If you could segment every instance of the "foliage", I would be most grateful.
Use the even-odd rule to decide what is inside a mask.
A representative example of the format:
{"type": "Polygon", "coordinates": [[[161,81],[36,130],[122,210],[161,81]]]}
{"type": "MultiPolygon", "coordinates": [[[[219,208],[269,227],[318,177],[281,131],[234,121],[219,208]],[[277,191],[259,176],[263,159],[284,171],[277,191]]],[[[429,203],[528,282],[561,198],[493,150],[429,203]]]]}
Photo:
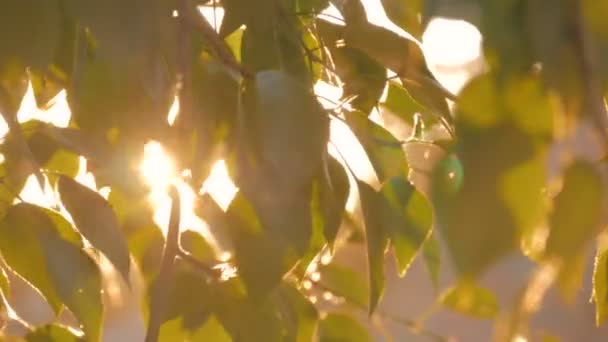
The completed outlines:
{"type": "MultiPolygon", "coordinates": [[[[149,319],[147,341],[370,341],[372,335],[359,318],[369,315],[371,323],[382,315],[386,257],[392,252],[401,278],[419,254],[427,266],[434,286],[439,286],[440,248],[447,248],[459,280],[436,298],[439,305],[476,318],[495,318],[501,309],[493,293],[477,284],[480,277],[507,254],[522,253],[538,264],[538,274],[552,274],[549,280],[566,289],[577,285],[579,262],[604,225],[607,200],[602,163],[576,154],[572,140],[582,127],[590,127],[605,151],[608,143],[608,118],[604,94],[608,94],[608,32],[606,0],[559,1],[381,0],[388,19],[405,31],[398,33],[370,23],[362,0],[147,0],[3,0],[0,4],[0,111],[10,130],[0,144],[0,310],[10,310],[9,280],[16,274],[43,295],[56,315],[67,309],[77,321],[78,332],[59,322],[30,329],[26,341],[101,341],[103,314],[101,262],[108,261],[127,285],[140,273],[145,284],[143,316],[149,319]],[[174,159],[177,175],[190,175],[165,181],[198,192],[217,160],[224,160],[238,192],[224,211],[208,194],[196,195],[196,214],[209,224],[210,235],[180,228],[180,199],[172,186],[172,213],[166,235],[155,221],[148,197],[152,189],[142,178],[138,168],[146,143],[158,141],[174,159]],[[457,97],[441,86],[427,66],[419,42],[430,19],[438,15],[472,20],[482,33],[486,69],[469,81],[457,97]],[[69,128],[34,120],[19,122],[17,114],[30,83],[39,109],[48,108],[55,96],[65,89],[71,114],[69,128]],[[347,126],[362,146],[378,182],[363,179],[329,138],[331,124],[347,126]],[[19,196],[29,176],[55,195],[55,204],[48,208],[28,203],[19,196]],[[350,246],[367,255],[363,274],[329,258],[350,246]],[[342,89],[342,101],[333,108],[323,107],[314,84],[321,81],[342,89]],[[405,140],[375,118],[377,112],[390,113],[413,131],[405,140]],[[225,12],[217,30],[200,14],[197,5],[225,12]],[[560,145],[564,151],[556,172],[547,168],[549,152],[560,145]],[[84,171],[92,173],[97,189],[89,188],[76,179],[84,171]],[[177,97],[180,109],[174,121],[167,121],[168,112],[177,97]],[[474,5],[479,15],[472,19],[459,9],[474,5]],[[359,196],[355,210],[346,210],[350,195],[359,196]],[[322,13],[331,5],[339,11],[339,18],[322,13]],[[337,299],[317,306],[318,294],[337,299]],[[79,169],[79,158],[86,158],[86,170],[79,169]],[[110,196],[103,197],[97,190],[108,187],[110,196]]],[[[530,305],[528,291],[539,291],[532,276],[519,301],[497,323],[506,330],[505,340],[528,334],[527,321],[537,306],[530,305]]],[[[604,234],[600,235],[593,279],[598,326],[608,318],[608,254],[604,234]]],[[[413,333],[437,337],[416,324],[408,327],[413,333]]]]}

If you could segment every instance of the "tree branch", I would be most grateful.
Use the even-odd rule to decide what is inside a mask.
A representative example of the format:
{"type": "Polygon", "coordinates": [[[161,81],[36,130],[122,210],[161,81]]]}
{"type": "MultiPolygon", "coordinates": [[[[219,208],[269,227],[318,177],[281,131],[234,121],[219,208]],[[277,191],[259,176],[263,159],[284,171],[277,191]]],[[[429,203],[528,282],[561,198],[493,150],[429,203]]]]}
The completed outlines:
{"type": "Polygon", "coordinates": [[[218,59],[229,68],[237,72],[244,78],[252,78],[254,74],[238,62],[225,42],[213,28],[207,20],[199,11],[194,3],[189,1],[179,14],[180,15],[184,16],[186,21],[200,32],[208,43],[209,47],[218,59]]]}
{"type": "Polygon", "coordinates": [[[160,327],[163,322],[167,305],[168,291],[174,270],[174,262],[179,250],[180,203],[179,194],[175,186],[172,186],[169,192],[172,202],[169,224],[166,240],[162,256],[160,270],[154,286],[151,300],[150,317],[145,342],[157,342],[159,337],[160,327]]]}

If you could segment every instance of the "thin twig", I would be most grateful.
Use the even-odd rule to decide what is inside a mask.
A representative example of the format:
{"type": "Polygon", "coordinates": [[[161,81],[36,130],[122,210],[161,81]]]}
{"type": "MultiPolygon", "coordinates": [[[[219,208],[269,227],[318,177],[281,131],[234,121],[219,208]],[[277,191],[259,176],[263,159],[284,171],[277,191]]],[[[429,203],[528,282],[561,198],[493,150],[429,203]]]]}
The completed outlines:
{"type": "MultiPolygon", "coordinates": [[[[449,339],[425,328],[421,322],[414,320],[400,317],[390,313],[381,310],[377,310],[376,315],[390,320],[406,328],[411,332],[428,338],[433,341],[440,342],[445,342],[449,339]]],[[[311,279],[307,279],[314,287],[322,291],[326,291],[332,293],[335,291],[330,287],[318,281],[316,282],[311,279]]],[[[339,292],[334,294],[339,296],[340,296],[339,292]]]]}
{"type": "Polygon", "coordinates": [[[159,274],[156,280],[151,300],[150,317],[145,342],[157,342],[158,340],[160,329],[167,308],[168,292],[171,282],[174,270],[174,262],[179,250],[180,212],[180,203],[179,194],[176,187],[172,186],[169,192],[172,202],[169,224],[166,240],[163,251],[159,274]]]}
{"type": "Polygon", "coordinates": [[[433,341],[440,342],[445,342],[449,339],[429,330],[424,328],[421,323],[414,320],[403,318],[387,312],[383,311],[378,311],[378,315],[384,318],[390,319],[392,321],[404,327],[411,332],[418,335],[424,336],[433,341]]]}
{"type": "Polygon", "coordinates": [[[188,2],[187,6],[184,6],[183,10],[179,13],[184,16],[187,22],[198,30],[203,36],[207,42],[210,48],[217,58],[225,65],[245,78],[253,78],[253,73],[238,62],[225,42],[214,29],[204,16],[200,13],[194,3],[188,2]]]}

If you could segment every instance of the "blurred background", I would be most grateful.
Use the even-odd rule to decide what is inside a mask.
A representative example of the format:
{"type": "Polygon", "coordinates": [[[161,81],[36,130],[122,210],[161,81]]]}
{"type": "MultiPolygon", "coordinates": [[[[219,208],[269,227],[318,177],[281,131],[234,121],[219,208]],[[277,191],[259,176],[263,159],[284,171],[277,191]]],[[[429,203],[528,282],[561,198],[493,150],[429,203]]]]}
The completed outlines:
{"type": "MultiPolygon", "coordinates": [[[[464,316],[438,307],[435,303],[438,292],[452,285],[455,279],[444,247],[438,289],[434,286],[424,265],[417,258],[404,278],[397,278],[393,258],[387,258],[387,287],[379,309],[379,321],[366,322],[378,341],[428,341],[429,337],[412,332],[408,324],[414,321],[423,322],[425,329],[455,341],[491,341],[493,332],[493,322],[464,316]]],[[[457,93],[470,78],[484,70],[481,35],[475,26],[477,9],[473,6],[456,6],[449,0],[435,1],[439,15],[430,22],[422,38],[421,44],[429,66],[440,82],[453,93],[457,93]],[[449,19],[455,15],[468,21],[449,19]]],[[[559,336],[562,341],[608,341],[608,327],[595,328],[595,308],[590,302],[593,255],[589,254],[585,264],[583,280],[574,298],[566,302],[555,289],[550,289],[539,312],[534,317],[532,323],[532,341],[543,341],[550,336],[559,336]]],[[[141,280],[134,274],[130,290],[108,266],[104,294],[106,305],[104,342],[143,341],[144,324],[141,312],[141,280]]],[[[481,284],[496,293],[502,311],[508,309],[514,302],[533,270],[533,263],[523,256],[513,256],[503,260],[482,278],[481,284]]],[[[161,227],[166,227],[170,202],[163,190],[166,184],[161,184],[171,173],[171,158],[164,153],[160,145],[151,143],[142,162],[142,174],[156,190],[149,196],[156,209],[156,219],[161,227]]],[[[52,321],[52,312],[37,293],[13,275],[11,281],[13,306],[20,316],[36,325],[52,321]]],[[[348,129],[342,123],[334,122],[332,128],[332,139],[349,160],[356,160],[351,165],[362,179],[373,182],[375,176],[363,151],[348,129]]],[[[59,126],[68,126],[69,110],[63,92],[58,95],[48,112],[37,110],[30,88],[18,116],[21,121],[33,118],[52,122],[59,126]]],[[[210,193],[220,205],[226,206],[236,191],[227,176],[223,163],[219,162],[214,168],[211,176],[200,191],[210,193]]],[[[363,0],[370,23],[384,26],[402,35],[408,35],[387,19],[379,0],[363,0]]],[[[596,160],[602,153],[593,134],[583,128],[576,138],[577,154],[596,160]]],[[[365,252],[355,245],[341,250],[335,257],[340,263],[365,272],[365,252]]],[[[205,223],[192,214],[193,192],[184,187],[182,195],[184,224],[190,229],[206,232],[205,223]]],[[[372,114],[372,119],[383,122],[399,139],[408,138],[411,129],[391,120],[391,113],[381,109],[372,114]]],[[[50,192],[43,193],[35,184],[34,179],[30,179],[21,196],[24,200],[43,205],[54,202],[50,192]]],[[[341,90],[320,82],[315,90],[330,100],[339,102],[341,90]]],[[[214,14],[211,6],[200,10],[218,27],[222,17],[220,8],[214,14]]],[[[78,180],[93,187],[94,181],[91,175],[81,173],[78,180]]],[[[341,16],[334,8],[329,8],[328,15],[341,16]]],[[[551,158],[557,158],[560,148],[556,146],[551,158]]],[[[351,198],[349,205],[351,210],[356,210],[355,201],[351,198]]],[[[328,305],[323,298],[319,298],[320,305],[328,305]]],[[[0,129],[3,135],[8,129],[3,125],[0,129]]],[[[408,151],[414,154],[425,154],[421,151],[408,151]]],[[[170,114],[174,117],[177,110],[173,108],[170,114]]]]}

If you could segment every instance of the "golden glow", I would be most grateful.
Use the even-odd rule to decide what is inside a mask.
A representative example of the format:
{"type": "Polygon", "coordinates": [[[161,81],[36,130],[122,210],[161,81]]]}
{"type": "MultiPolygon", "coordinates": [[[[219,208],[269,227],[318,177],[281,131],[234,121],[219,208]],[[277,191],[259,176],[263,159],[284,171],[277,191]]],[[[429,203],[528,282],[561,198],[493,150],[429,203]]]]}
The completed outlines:
{"type": "Polygon", "coordinates": [[[228,206],[238,191],[238,189],[229,177],[225,162],[221,160],[215,163],[212,168],[209,176],[203,184],[199,194],[208,193],[218,204],[223,210],[226,210],[228,206]]]}
{"type": "Polygon", "coordinates": [[[144,148],[144,156],[140,168],[141,173],[147,185],[151,187],[152,192],[159,191],[165,191],[174,180],[176,172],[173,160],[166,154],[160,143],[153,141],[146,144],[144,148]]]}
{"type": "Polygon", "coordinates": [[[169,125],[173,125],[177,116],[179,112],[180,107],[179,106],[179,100],[177,96],[176,96],[172,105],[170,108],[167,118],[169,125]]]}

